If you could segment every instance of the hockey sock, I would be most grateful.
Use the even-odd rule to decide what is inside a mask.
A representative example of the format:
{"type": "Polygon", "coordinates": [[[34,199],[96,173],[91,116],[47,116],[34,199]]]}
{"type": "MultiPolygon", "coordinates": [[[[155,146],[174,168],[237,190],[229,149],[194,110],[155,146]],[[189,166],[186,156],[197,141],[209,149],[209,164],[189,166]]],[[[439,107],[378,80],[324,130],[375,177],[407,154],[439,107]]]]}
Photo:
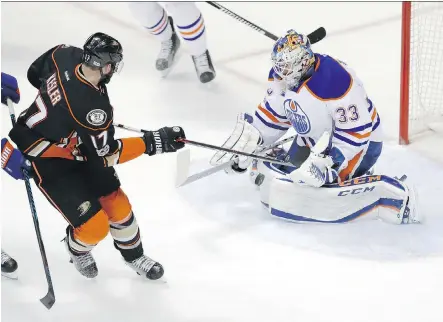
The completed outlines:
{"type": "Polygon", "coordinates": [[[131,261],[143,255],[143,250],[142,243],[140,237],[140,231],[135,217],[132,210],[127,217],[122,220],[115,222],[110,221],[110,230],[111,234],[114,239],[114,243],[115,247],[119,250],[126,261],[131,261]]]}

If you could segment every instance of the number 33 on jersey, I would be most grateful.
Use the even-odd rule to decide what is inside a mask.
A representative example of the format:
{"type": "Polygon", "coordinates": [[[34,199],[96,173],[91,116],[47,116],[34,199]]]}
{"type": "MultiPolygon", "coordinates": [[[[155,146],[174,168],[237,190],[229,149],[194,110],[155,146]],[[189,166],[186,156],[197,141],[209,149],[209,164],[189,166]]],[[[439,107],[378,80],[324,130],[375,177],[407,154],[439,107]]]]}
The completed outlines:
{"type": "Polygon", "coordinates": [[[266,143],[268,137],[276,138],[276,132],[282,133],[292,126],[299,135],[297,141],[299,145],[312,147],[325,131],[332,133],[330,154],[337,165],[340,178],[344,180],[353,177],[359,169],[367,168],[366,163],[371,163],[368,158],[377,158],[381,152],[382,140],[381,135],[380,118],[372,102],[368,97],[361,81],[351,68],[327,55],[315,54],[315,66],[313,75],[292,89],[286,89],[283,81],[271,71],[269,79],[271,88],[268,92],[263,102],[259,105],[254,118],[254,124],[261,132],[266,143]]]}

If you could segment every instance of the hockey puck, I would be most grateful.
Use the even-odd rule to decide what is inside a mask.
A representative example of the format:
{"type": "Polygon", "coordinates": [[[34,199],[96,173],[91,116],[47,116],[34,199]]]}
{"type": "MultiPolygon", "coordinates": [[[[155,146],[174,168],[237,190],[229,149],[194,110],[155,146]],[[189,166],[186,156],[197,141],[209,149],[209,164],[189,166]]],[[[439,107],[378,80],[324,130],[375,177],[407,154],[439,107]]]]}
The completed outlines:
{"type": "Polygon", "coordinates": [[[256,178],[254,183],[258,186],[260,186],[263,182],[265,177],[264,175],[260,173],[261,174],[258,174],[256,178]]]}

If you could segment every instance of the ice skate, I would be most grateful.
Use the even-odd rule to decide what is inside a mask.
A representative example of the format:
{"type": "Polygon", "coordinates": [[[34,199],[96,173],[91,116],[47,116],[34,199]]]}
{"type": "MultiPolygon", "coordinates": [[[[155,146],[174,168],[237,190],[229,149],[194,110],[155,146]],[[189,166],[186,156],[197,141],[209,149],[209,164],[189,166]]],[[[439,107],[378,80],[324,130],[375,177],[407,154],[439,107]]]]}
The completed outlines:
{"type": "Polygon", "coordinates": [[[162,277],[164,273],[164,270],[161,264],[157,262],[145,255],[142,256],[130,262],[126,261],[124,262],[140,275],[145,277],[151,280],[156,280],[162,277]]]}
{"type": "Polygon", "coordinates": [[[215,70],[212,63],[211,57],[208,50],[207,49],[204,53],[198,56],[192,56],[192,57],[195,67],[196,72],[199,78],[202,83],[207,83],[211,81],[215,78],[216,74],[215,70]]]}
{"type": "Polygon", "coordinates": [[[17,274],[17,270],[18,266],[17,262],[5,252],[2,249],[1,256],[1,275],[11,279],[16,279],[18,278],[17,274]]]}
{"type": "Polygon", "coordinates": [[[95,278],[98,274],[98,270],[94,259],[91,252],[87,252],[81,255],[76,255],[71,251],[67,240],[67,236],[63,239],[66,248],[70,256],[70,262],[74,264],[75,268],[84,276],[88,278],[95,278]]]}
{"type": "Polygon", "coordinates": [[[180,41],[176,33],[173,25],[173,21],[171,17],[168,18],[172,29],[172,34],[171,38],[162,42],[160,52],[157,58],[156,63],[156,69],[161,72],[163,77],[167,76],[171,70],[175,62],[175,57],[180,47],[180,41]]]}

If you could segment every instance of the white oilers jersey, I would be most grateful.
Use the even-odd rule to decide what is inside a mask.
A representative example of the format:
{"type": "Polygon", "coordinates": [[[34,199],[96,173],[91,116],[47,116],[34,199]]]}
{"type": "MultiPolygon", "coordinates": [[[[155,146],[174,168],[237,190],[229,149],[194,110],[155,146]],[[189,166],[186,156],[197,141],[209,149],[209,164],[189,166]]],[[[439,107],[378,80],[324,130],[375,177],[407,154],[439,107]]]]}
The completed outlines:
{"type": "Polygon", "coordinates": [[[326,130],[332,134],[331,147],[330,153],[337,165],[337,169],[343,179],[349,176],[363,158],[367,151],[370,142],[381,142],[381,135],[380,118],[375,108],[367,95],[362,83],[353,70],[345,64],[325,55],[315,54],[316,58],[314,71],[312,76],[295,88],[286,90],[284,81],[280,79],[271,71],[269,79],[270,83],[267,94],[262,103],[258,106],[254,116],[253,125],[261,132],[265,145],[274,142],[292,127],[298,135],[297,141],[299,145],[312,147],[326,130]]]}

